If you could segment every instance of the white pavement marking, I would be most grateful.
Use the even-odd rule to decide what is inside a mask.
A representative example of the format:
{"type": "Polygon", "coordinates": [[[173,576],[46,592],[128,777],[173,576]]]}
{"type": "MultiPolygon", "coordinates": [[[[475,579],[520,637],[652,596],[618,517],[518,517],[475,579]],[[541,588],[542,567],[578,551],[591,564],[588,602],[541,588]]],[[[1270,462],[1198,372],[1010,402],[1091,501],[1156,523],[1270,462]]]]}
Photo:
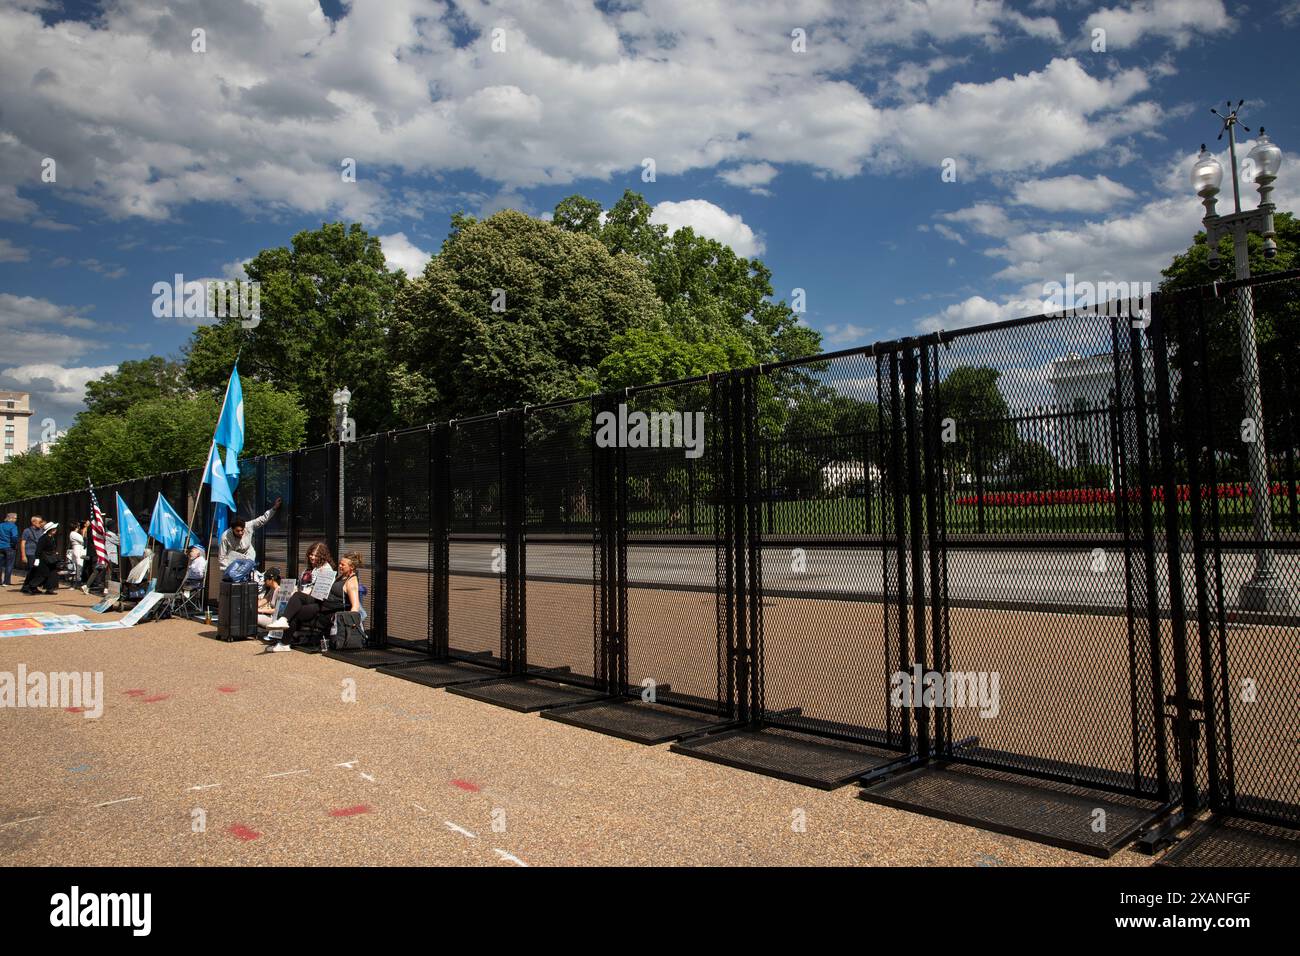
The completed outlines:
{"type": "Polygon", "coordinates": [[[11,821],[6,823],[0,824],[0,828],[11,826],[40,819],[42,819],[44,815],[38,815],[32,817],[11,821]]]}
{"type": "Polygon", "coordinates": [[[364,772],[360,772],[360,776],[364,779],[370,782],[376,782],[376,778],[368,773],[364,772]]]}
{"type": "Polygon", "coordinates": [[[346,762],[336,763],[335,766],[337,767],[350,769],[354,769],[356,764],[360,761],[355,759],[346,762]]]}
{"type": "Polygon", "coordinates": [[[420,811],[425,813],[429,812],[428,810],[417,803],[412,804],[420,811]]]}
{"type": "Polygon", "coordinates": [[[109,801],[94,805],[94,808],[99,808],[142,799],[142,796],[133,796],[135,797],[123,798],[117,800],[109,801]]]}
{"type": "Polygon", "coordinates": [[[303,770],[298,770],[269,774],[265,775],[265,779],[282,777],[290,775],[309,773],[309,769],[301,769],[303,770]]]}
{"type": "Polygon", "coordinates": [[[476,839],[478,835],[450,821],[444,821],[445,825],[450,829],[472,839],[476,839]]]}
{"type": "Polygon", "coordinates": [[[216,784],[202,785],[198,785],[188,788],[188,791],[199,791],[213,788],[220,787],[221,783],[214,783],[216,784]]]}
{"type": "Polygon", "coordinates": [[[511,862],[521,867],[528,867],[528,864],[512,854],[504,850],[497,848],[492,849],[502,860],[511,862]]]}

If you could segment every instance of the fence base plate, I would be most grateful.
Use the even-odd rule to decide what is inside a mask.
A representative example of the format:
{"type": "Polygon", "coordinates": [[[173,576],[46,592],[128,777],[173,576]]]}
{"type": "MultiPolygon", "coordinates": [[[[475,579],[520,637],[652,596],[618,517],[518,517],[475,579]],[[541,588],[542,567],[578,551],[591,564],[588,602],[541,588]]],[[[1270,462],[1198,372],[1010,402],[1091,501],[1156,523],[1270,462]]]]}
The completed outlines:
{"type": "Polygon", "coordinates": [[[675,752],[825,790],[836,789],[878,766],[896,760],[899,755],[892,751],[773,728],[741,729],[702,736],[673,744],[670,749],[675,752]]]}
{"type": "Polygon", "coordinates": [[[1155,865],[1165,867],[1300,867],[1300,830],[1235,818],[1216,817],[1187,836],[1155,865]]]}
{"type": "Polygon", "coordinates": [[[600,692],[537,678],[506,677],[446,687],[448,692],[525,713],[535,712],[555,707],[597,700],[604,696],[600,692]]]}
{"type": "Polygon", "coordinates": [[[479,681],[495,676],[499,673],[495,667],[490,668],[456,660],[428,660],[384,665],[376,669],[378,673],[396,677],[434,688],[440,688],[455,684],[479,681]]]}
{"type": "Polygon", "coordinates": [[[403,648],[386,647],[384,648],[361,648],[350,650],[330,650],[323,653],[324,657],[349,663],[365,668],[373,668],[405,662],[416,662],[427,658],[427,653],[403,648]]]}
{"type": "Polygon", "coordinates": [[[890,778],[863,791],[859,796],[866,801],[1108,859],[1133,839],[1141,829],[1161,811],[1157,802],[1036,780],[958,764],[928,766],[890,778]],[[1103,833],[1093,830],[1099,809],[1105,812],[1103,833]]]}
{"type": "Polygon", "coordinates": [[[726,722],[718,716],[636,700],[616,699],[577,704],[547,711],[543,714],[545,718],[647,745],[663,744],[685,736],[705,732],[726,722]]]}

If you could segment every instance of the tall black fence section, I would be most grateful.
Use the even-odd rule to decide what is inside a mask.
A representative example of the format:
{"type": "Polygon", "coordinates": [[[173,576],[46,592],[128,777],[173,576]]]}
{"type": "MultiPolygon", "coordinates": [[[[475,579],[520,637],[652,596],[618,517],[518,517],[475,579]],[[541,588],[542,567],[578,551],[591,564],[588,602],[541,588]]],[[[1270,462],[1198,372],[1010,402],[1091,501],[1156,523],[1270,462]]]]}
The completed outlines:
{"type": "MultiPolygon", "coordinates": [[[[283,502],[255,537],[262,566],[300,575],[316,542],[359,563],[369,647],[330,655],[454,693],[715,762],[825,788],[859,783],[867,800],[1106,856],[1134,841],[1150,849],[1181,839],[1168,864],[1296,862],[1300,824],[1300,482],[1300,384],[1293,345],[1300,337],[1300,271],[1156,295],[1149,309],[1112,308],[1028,318],[445,422],[241,462],[236,507],[249,519],[283,502]]],[[[115,523],[117,494],[145,525],[161,491],[206,540],[214,516],[197,469],[97,486],[99,504],[115,523]]],[[[91,512],[88,488],[0,505],[25,525],[40,513],[63,535],[91,512]]]]}

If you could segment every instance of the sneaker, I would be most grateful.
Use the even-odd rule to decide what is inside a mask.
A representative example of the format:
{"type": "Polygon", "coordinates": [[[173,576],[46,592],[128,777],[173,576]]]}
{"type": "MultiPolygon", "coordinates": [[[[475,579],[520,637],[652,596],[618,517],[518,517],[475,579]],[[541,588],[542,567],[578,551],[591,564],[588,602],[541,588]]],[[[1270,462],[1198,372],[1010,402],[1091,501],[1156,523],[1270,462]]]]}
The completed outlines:
{"type": "Polygon", "coordinates": [[[272,621],[267,627],[271,630],[286,630],[291,626],[285,617],[279,617],[272,621]]]}
{"type": "Polygon", "coordinates": [[[276,642],[269,648],[269,652],[288,652],[292,650],[289,644],[284,643],[276,642]]]}
{"type": "Polygon", "coordinates": [[[89,588],[83,584],[79,589],[84,595],[89,595],[89,588]]]}

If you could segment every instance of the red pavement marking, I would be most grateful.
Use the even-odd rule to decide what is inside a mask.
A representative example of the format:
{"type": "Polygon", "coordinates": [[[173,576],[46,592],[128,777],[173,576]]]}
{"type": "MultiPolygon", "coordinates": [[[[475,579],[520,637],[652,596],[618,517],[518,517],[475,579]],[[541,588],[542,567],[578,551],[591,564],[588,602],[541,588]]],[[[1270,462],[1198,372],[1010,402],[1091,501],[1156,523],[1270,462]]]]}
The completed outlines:
{"type": "Polygon", "coordinates": [[[141,702],[150,703],[162,701],[170,698],[171,694],[158,694],[153,696],[137,698],[141,702]]]}
{"type": "Polygon", "coordinates": [[[220,686],[216,689],[223,693],[232,693],[237,692],[238,688],[234,686],[220,686]]]}
{"type": "Polygon", "coordinates": [[[452,785],[469,792],[479,792],[480,788],[473,783],[462,779],[453,779],[451,782],[452,785]]]}
{"type": "Polygon", "coordinates": [[[232,824],[226,829],[231,835],[241,840],[248,841],[254,840],[260,837],[260,833],[242,824],[232,824]]]}
{"type": "Polygon", "coordinates": [[[371,808],[365,804],[350,807],[335,809],[328,812],[331,817],[346,817],[370,812],[371,808]]]}
{"type": "Polygon", "coordinates": [[[129,689],[125,691],[124,690],[124,694],[131,696],[138,696],[146,694],[148,692],[144,689],[129,689]]]}
{"type": "Polygon", "coordinates": [[[86,708],[82,707],[67,707],[63,709],[70,713],[82,713],[86,711],[86,708]]]}

